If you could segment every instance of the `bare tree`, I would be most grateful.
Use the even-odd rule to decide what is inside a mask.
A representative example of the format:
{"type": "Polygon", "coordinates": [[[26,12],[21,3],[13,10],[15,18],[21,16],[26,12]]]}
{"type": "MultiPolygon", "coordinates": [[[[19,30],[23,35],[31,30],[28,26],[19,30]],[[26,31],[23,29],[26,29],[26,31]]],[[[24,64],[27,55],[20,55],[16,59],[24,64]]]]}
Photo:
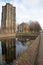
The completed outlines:
{"type": "Polygon", "coordinates": [[[31,31],[38,32],[41,30],[41,26],[40,26],[39,22],[35,21],[36,22],[30,22],[30,25],[29,26],[31,31]]]}

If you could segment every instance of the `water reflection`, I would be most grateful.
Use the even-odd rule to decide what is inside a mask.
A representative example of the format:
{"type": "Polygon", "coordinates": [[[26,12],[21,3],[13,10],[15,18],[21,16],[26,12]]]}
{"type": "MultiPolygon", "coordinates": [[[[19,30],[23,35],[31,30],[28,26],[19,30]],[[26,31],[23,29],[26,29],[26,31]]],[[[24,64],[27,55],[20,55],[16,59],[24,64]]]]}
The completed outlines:
{"type": "Polygon", "coordinates": [[[24,46],[22,42],[21,44],[21,42],[17,40],[16,43],[16,58],[20,57],[25,51],[28,47],[25,43],[24,46]]]}
{"type": "Polygon", "coordinates": [[[1,42],[0,43],[0,63],[2,63],[2,53],[1,42]]]}
{"type": "Polygon", "coordinates": [[[4,60],[9,64],[11,61],[12,63],[12,60],[16,59],[16,44],[15,43],[16,39],[10,39],[2,41],[1,40],[2,48],[2,53],[4,57],[4,60]]]}
{"type": "MultiPolygon", "coordinates": [[[[10,39],[10,40],[5,40],[0,42],[0,63],[1,65],[7,65],[7,63],[9,63],[12,62],[12,60],[16,59],[15,60],[18,59],[25,51],[28,48],[29,41],[26,42],[20,42],[20,41],[18,41],[17,39],[10,39]],[[3,52],[2,49],[3,49],[3,52]],[[2,55],[4,55],[2,56],[2,55]],[[10,61],[8,62],[8,61],[10,61]],[[2,43],[1,42],[2,42],[2,43]],[[2,46],[2,47],[1,47],[2,46]],[[3,48],[4,48],[4,49],[3,48]],[[3,58],[2,58],[3,57],[3,58]],[[7,63],[6,62],[7,62],[7,63]],[[2,63],[2,64],[1,64],[2,63]]],[[[11,64],[12,64],[12,63],[11,64]]]]}

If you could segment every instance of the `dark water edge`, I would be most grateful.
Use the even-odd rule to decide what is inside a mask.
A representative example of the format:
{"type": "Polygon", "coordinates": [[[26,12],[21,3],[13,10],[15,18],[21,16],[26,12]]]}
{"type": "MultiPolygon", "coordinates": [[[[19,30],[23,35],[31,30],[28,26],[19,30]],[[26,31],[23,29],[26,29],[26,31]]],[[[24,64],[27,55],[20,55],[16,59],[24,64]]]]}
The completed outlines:
{"type": "MultiPolygon", "coordinates": [[[[28,43],[29,44],[31,43],[29,41],[25,43],[21,43],[20,41],[16,40],[16,59],[17,59],[25,52],[28,47],[28,43]]],[[[12,60],[14,61],[9,64],[6,63],[5,60],[2,60],[2,52],[1,41],[0,44],[0,65],[12,65],[15,60],[12,60]]]]}

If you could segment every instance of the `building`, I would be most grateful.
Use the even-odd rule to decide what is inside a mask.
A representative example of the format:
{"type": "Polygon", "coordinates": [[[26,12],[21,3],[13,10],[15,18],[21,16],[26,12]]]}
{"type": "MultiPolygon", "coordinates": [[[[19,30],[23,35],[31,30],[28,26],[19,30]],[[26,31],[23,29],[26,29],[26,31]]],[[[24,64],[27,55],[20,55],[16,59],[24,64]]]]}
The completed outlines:
{"type": "Polygon", "coordinates": [[[8,3],[4,6],[2,6],[2,18],[1,23],[1,27],[4,31],[4,33],[6,29],[6,33],[14,33],[16,30],[16,8],[11,5],[11,4],[8,3]]]}
{"type": "Polygon", "coordinates": [[[22,24],[18,25],[17,30],[19,32],[29,32],[30,30],[29,25],[25,23],[20,23],[22,24]]]}
{"type": "MultiPolygon", "coordinates": [[[[7,3],[5,6],[2,6],[2,16],[1,27],[3,31],[3,33],[12,33],[10,34],[15,33],[16,27],[16,8],[11,5],[12,4],[7,3]]],[[[4,57],[5,55],[5,61],[6,59],[7,63],[9,63],[15,59],[16,59],[16,42],[15,44],[16,39],[12,38],[13,39],[6,39],[2,41],[1,40],[2,46],[2,53],[4,57]]]]}

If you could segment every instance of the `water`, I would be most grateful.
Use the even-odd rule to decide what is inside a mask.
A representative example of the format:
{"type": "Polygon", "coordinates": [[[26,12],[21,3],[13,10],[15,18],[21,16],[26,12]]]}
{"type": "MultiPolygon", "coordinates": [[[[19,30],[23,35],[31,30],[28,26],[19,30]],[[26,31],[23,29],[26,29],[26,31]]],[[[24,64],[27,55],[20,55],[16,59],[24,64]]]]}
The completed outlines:
{"type": "Polygon", "coordinates": [[[16,54],[17,58],[23,54],[28,47],[28,46],[24,44],[24,46],[21,42],[17,41],[16,42],[16,54]]]}
{"type": "MultiPolygon", "coordinates": [[[[25,52],[28,47],[27,43],[29,43],[29,41],[25,43],[21,43],[20,41],[16,40],[16,59],[17,59],[25,52]]],[[[6,60],[2,60],[2,52],[1,41],[0,44],[0,65],[6,65],[8,64],[4,61],[6,60]]],[[[10,65],[12,65],[11,63],[10,65]]]]}

